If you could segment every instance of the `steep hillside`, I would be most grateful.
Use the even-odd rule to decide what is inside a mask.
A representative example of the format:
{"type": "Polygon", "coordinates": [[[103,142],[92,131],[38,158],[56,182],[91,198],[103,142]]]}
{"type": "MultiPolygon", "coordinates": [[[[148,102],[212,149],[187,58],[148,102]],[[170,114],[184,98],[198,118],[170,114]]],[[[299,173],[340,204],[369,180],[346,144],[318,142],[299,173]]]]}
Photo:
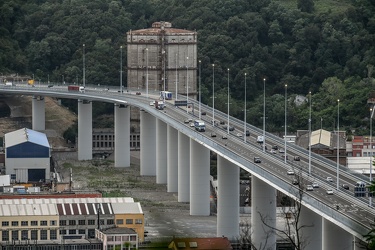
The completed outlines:
{"type": "MultiPolygon", "coordinates": [[[[68,146],[62,136],[63,132],[75,122],[77,118],[75,114],[71,112],[67,109],[59,105],[57,100],[49,97],[45,97],[45,108],[46,130],[44,131],[47,135],[51,146],[56,147],[68,146]]],[[[1,96],[0,101],[2,103],[10,108],[10,116],[0,118],[0,136],[2,136],[6,133],[26,127],[32,129],[32,98],[23,96],[7,97],[1,96]]]]}

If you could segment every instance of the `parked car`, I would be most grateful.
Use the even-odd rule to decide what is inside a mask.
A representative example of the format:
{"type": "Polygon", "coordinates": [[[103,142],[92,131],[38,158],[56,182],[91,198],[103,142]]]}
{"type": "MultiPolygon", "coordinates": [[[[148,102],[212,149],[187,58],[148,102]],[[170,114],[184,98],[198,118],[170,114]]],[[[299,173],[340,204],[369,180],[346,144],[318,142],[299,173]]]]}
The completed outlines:
{"type": "Polygon", "coordinates": [[[254,163],[261,163],[261,161],[260,157],[254,157],[254,163]]]}

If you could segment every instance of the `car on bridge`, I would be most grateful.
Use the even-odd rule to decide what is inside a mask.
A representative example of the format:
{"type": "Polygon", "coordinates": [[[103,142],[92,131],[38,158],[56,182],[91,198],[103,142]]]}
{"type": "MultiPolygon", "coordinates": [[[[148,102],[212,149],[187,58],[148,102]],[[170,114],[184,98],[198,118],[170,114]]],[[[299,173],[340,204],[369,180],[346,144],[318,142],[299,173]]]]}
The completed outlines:
{"type": "Polygon", "coordinates": [[[306,188],[307,191],[313,191],[313,186],[311,185],[307,185],[306,188]]]}
{"type": "Polygon", "coordinates": [[[319,184],[317,182],[313,182],[312,185],[313,188],[319,188],[319,184]]]}
{"type": "Polygon", "coordinates": [[[261,163],[261,161],[260,157],[254,157],[254,163],[261,163]]]}
{"type": "Polygon", "coordinates": [[[333,190],[332,189],[328,189],[326,192],[327,195],[333,195],[333,190]]]}
{"type": "Polygon", "coordinates": [[[332,177],[327,177],[326,180],[330,182],[334,182],[333,181],[332,177]]]}
{"type": "Polygon", "coordinates": [[[295,174],[294,170],[288,170],[287,173],[289,175],[294,175],[295,174]]]}

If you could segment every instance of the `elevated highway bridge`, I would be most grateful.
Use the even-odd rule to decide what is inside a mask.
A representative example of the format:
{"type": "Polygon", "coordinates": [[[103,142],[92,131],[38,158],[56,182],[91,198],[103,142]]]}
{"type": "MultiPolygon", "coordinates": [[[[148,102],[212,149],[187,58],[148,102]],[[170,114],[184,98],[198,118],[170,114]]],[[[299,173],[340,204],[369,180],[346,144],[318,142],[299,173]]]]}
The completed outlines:
{"type": "MultiPolygon", "coordinates": [[[[367,234],[372,227],[375,216],[374,208],[370,206],[367,199],[354,197],[352,192],[336,187],[337,167],[335,163],[311,152],[311,174],[308,167],[309,151],[288,142],[287,153],[290,159],[285,163],[279,152],[275,154],[263,150],[256,140],[256,136],[263,134],[262,130],[230,116],[228,126],[233,126],[235,130],[228,133],[221,123],[227,123],[227,115],[215,109],[215,123],[212,122],[212,108],[189,99],[194,104],[190,110],[185,107],[176,107],[173,100],[167,101],[165,110],[157,110],[149,104],[158,97],[157,93],[146,96],[145,92],[136,93],[136,91],[120,93],[117,88],[110,89],[86,86],[85,92],[69,91],[67,86],[54,86],[50,88],[45,85],[31,87],[26,85],[0,86],[0,94],[33,96],[33,130],[44,130],[44,96],[73,99],[78,99],[78,159],[87,160],[92,158],[92,101],[114,103],[115,115],[115,167],[130,167],[130,148],[129,143],[130,125],[130,116],[129,105],[140,108],[141,175],[155,175],[157,183],[166,183],[168,192],[178,192],[178,202],[190,202],[190,215],[209,216],[209,184],[210,150],[218,154],[218,196],[217,235],[235,239],[239,237],[239,168],[252,174],[252,239],[255,246],[268,246],[264,249],[276,249],[276,234],[268,227],[264,227],[264,221],[272,227],[276,222],[276,189],[302,203],[300,226],[305,225],[302,230],[304,235],[309,237],[309,245],[304,249],[356,249],[356,242],[364,240],[363,235],[367,234]],[[199,118],[206,122],[206,132],[198,132],[185,121],[199,118]],[[314,182],[320,186],[312,191],[306,191],[305,186],[314,182]],[[298,178],[302,185],[293,185],[294,178],[298,178]],[[254,163],[254,157],[260,157],[261,163],[254,163]],[[293,156],[299,156],[301,161],[293,161],[293,156]],[[250,131],[250,136],[243,135],[246,130],[250,131]],[[326,177],[332,177],[333,182],[326,181],[326,177]],[[327,194],[326,190],[332,190],[334,194],[327,194]],[[295,175],[290,175],[287,171],[293,171],[295,175]],[[198,106],[205,115],[199,113],[198,106]],[[213,132],[217,137],[210,137],[213,132]]],[[[351,186],[358,181],[369,183],[368,177],[351,172],[344,166],[339,166],[339,184],[347,184],[351,186]]],[[[266,132],[266,142],[269,150],[273,144],[283,149],[285,140],[266,132]]]]}

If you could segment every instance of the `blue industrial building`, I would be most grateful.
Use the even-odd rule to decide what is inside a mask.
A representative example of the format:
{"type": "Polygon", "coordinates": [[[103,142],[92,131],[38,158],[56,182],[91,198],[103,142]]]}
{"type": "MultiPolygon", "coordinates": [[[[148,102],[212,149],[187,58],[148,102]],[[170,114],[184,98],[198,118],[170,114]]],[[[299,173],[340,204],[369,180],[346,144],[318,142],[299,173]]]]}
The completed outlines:
{"type": "Polygon", "coordinates": [[[50,179],[50,147],[46,134],[25,128],[22,129],[5,134],[4,138],[5,160],[5,168],[6,174],[11,175],[11,180],[15,182],[23,182],[21,183],[46,181],[50,179]]]}

